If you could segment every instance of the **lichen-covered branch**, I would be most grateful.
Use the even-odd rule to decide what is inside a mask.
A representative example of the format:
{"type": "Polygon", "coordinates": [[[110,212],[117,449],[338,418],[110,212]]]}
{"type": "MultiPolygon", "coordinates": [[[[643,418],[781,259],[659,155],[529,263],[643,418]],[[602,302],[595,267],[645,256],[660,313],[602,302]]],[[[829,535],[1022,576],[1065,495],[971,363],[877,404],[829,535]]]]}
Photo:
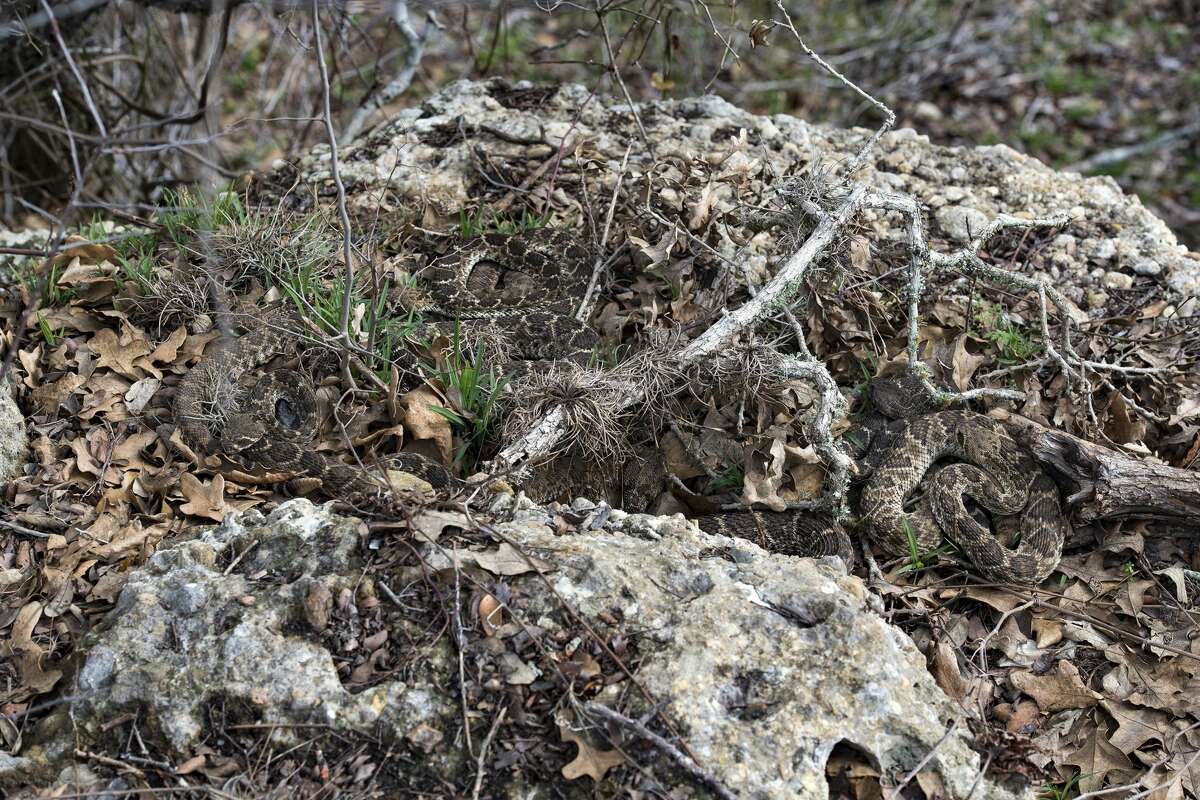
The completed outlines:
{"type": "MultiPolygon", "coordinates": [[[[805,278],[814,264],[827,254],[838,233],[842,231],[861,209],[866,192],[865,187],[856,187],[845,199],[836,212],[826,216],[800,248],[783,265],[776,276],[749,301],[728,314],[681,350],[674,358],[682,368],[715,357],[740,335],[751,330],[778,310],[791,302],[802,290],[805,278]]],[[[557,451],[565,432],[563,408],[557,406],[527,433],[501,451],[495,460],[496,466],[511,469],[543,460],[557,451]]],[[[627,408],[643,399],[644,389],[633,385],[619,400],[619,409],[627,408]]]]}

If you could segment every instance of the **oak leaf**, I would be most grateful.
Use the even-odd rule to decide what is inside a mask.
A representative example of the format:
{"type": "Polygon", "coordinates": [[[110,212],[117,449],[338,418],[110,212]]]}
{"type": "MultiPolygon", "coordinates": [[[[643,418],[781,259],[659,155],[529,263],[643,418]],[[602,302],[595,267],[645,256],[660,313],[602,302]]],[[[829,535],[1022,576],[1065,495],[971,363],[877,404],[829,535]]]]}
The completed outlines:
{"type": "Polygon", "coordinates": [[[572,742],[578,747],[577,757],[562,768],[561,774],[568,780],[574,780],[586,775],[599,782],[610,769],[625,763],[625,758],[621,753],[615,750],[602,751],[594,747],[566,724],[560,722],[560,736],[564,742],[572,742]]]}
{"type": "Polygon", "coordinates": [[[184,473],[180,478],[180,488],[187,502],[180,507],[181,512],[188,515],[202,517],[221,522],[229,509],[224,499],[225,482],[222,475],[216,474],[210,483],[205,484],[190,473],[184,473]]]}
{"type": "Polygon", "coordinates": [[[1078,785],[1081,792],[1086,793],[1101,788],[1109,771],[1129,769],[1134,766],[1128,757],[1107,740],[1099,728],[1093,728],[1081,747],[1063,759],[1062,765],[1070,765],[1079,767],[1081,773],[1078,785]]]}
{"type": "Polygon", "coordinates": [[[1043,712],[1048,713],[1069,709],[1090,707],[1097,704],[1102,696],[1084,685],[1077,668],[1070,661],[1058,660],[1055,671],[1042,675],[1036,675],[1028,670],[1013,671],[1009,679],[1016,688],[1033,698],[1043,712]]]}
{"type": "Polygon", "coordinates": [[[144,334],[124,325],[120,335],[108,328],[99,331],[88,341],[88,347],[97,357],[97,367],[110,369],[124,376],[135,380],[142,377],[141,372],[135,365],[135,361],[152,351],[144,334]]]}

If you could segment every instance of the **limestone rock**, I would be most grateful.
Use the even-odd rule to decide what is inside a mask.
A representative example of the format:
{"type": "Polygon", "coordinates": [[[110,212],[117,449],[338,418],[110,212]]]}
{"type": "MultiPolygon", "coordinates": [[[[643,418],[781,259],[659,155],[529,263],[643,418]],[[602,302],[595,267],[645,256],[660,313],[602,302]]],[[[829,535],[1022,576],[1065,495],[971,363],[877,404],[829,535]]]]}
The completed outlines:
{"type": "MultiPolygon", "coordinates": [[[[104,723],[131,710],[142,710],[171,749],[185,755],[207,733],[207,707],[218,700],[242,703],[254,709],[262,723],[280,725],[278,739],[288,743],[295,737],[288,725],[320,722],[342,730],[366,732],[382,726],[399,738],[422,725],[439,730],[453,713],[452,697],[444,692],[448,677],[432,669],[423,681],[393,681],[354,695],[343,689],[328,651],[313,632],[296,630],[295,621],[303,616],[305,599],[316,584],[337,591],[355,586],[362,563],[356,554],[359,522],[332,514],[302,499],[283,505],[265,519],[257,512],[246,512],[197,537],[162,546],[145,567],[132,571],[102,631],[84,645],[85,658],[76,678],[80,697],[73,705],[72,717],[82,741],[104,740],[104,723]],[[235,569],[226,575],[226,566],[244,552],[235,569]],[[251,581],[250,575],[271,575],[271,581],[251,581]]],[[[62,713],[46,719],[19,761],[0,765],[0,785],[49,774],[70,749],[70,742],[54,732],[65,722],[62,713]]],[[[457,751],[447,751],[440,767],[457,762],[457,751]]]]}
{"type": "Polygon", "coordinates": [[[25,459],[27,443],[27,434],[24,417],[16,403],[7,381],[0,381],[0,486],[18,474],[25,459]]]}
{"type": "MultiPolygon", "coordinates": [[[[824,763],[838,742],[851,742],[888,774],[904,774],[932,751],[927,768],[937,773],[951,798],[967,798],[982,767],[959,711],[936,686],[913,642],[871,610],[863,585],[835,560],[816,561],[768,553],[747,542],[705,534],[681,517],[659,518],[609,511],[601,528],[562,535],[550,524],[556,513],[503,495],[498,500],[509,520],[492,524],[509,542],[544,563],[547,580],[532,572],[507,577],[512,592],[527,601],[523,613],[551,636],[575,619],[564,614],[563,603],[597,627],[602,616],[619,615],[640,631],[638,680],[659,703],[704,767],[739,796],[761,798],[823,797],[827,790],[824,763]],[[956,719],[959,725],[939,746],[938,741],[956,719]]],[[[139,708],[180,755],[207,734],[205,706],[219,698],[249,703],[264,723],[277,723],[280,745],[290,742],[289,723],[322,722],[344,731],[381,730],[423,752],[422,765],[453,784],[470,780],[475,765],[463,763],[456,739],[458,680],[445,659],[424,660],[425,668],[353,696],[344,690],[319,639],[297,629],[298,607],[314,584],[339,589],[354,584],[359,524],[297,499],[264,517],[249,511],[196,538],[164,546],[146,567],[133,571],[114,611],[87,651],[69,724],[24,752],[23,770],[55,774],[54,766],[77,740],[86,743],[104,735],[103,724],[127,709],[139,708]],[[239,553],[246,553],[229,575],[225,566],[239,553]]],[[[974,798],[1008,798],[1016,795],[984,779],[974,789],[974,798]]],[[[505,674],[511,684],[536,679],[529,664],[513,663],[505,674]]],[[[23,774],[19,765],[0,763],[0,780],[23,774]]],[[[422,545],[431,557],[438,545],[422,545]]],[[[646,749],[643,763],[657,757],[646,749]]]]}
{"type": "MultiPolygon", "coordinates": [[[[599,101],[583,86],[537,87],[493,81],[451,83],[418,107],[406,109],[345,147],[342,169],[352,211],[375,220],[381,198],[388,198],[387,213],[408,213],[427,222],[442,218],[448,228],[470,201],[478,178],[474,148],[482,147],[525,161],[550,160],[564,138],[584,144],[591,197],[608,197],[629,143],[640,136],[628,107],[599,101]]],[[[877,189],[905,192],[935,211],[934,245],[951,250],[966,241],[966,232],[1002,213],[1020,216],[1068,215],[1073,222],[1049,247],[1046,256],[1061,273],[1056,277],[1079,302],[1089,268],[1153,275],[1166,284],[1166,300],[1178,306],[1200,290],[1200,256],[1187,251],[1164,224],[1107,176],[1086,178],[1055,170],[1004,145],[971,148],[937,146],[912,130],[900,129],[885,135],[857,177],[877,189]]],[[[774,183],[774,177],[799,174],[816,160],[835,170],[861,147],[870,131],[828,128],[785,115],[757,116],[714,96],[650,102],[639,105],[639,118],[660,159],[654,162],[641,146],[630,150],[626,176],[635,180],[653,168],[661,186],[687,185],[689,164],[702,164],[714,177],[709,218],[720,219],[730,232],[723,254],[744,263],[781,257],[772,238],[740,227],[738,185],[774,183]]],[[[281,167],[272,183],[283,197],[295,178],[332,196],[327,149],[318,148],[295,167],[281,167]]],[[[870,211],[865,216],[875,236],[899,241],[908,236],[898,216],[870,211]]],[[[660,200],[668,205],[674,201],[687,220],[692,209],[683,207],[690,192],[670,190],[660,200]]]]}

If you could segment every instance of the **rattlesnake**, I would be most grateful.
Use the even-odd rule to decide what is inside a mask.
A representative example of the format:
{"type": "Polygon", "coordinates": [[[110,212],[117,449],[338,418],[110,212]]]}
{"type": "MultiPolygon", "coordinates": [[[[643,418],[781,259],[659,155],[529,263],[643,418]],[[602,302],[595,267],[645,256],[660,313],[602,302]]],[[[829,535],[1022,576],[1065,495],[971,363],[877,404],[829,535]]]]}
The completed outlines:
{"type": "MultiPolygon", "coordinates": [[[[890,553],[927,552],[938,546],[943,530],[987,576],[1002,581],[1039,582],[1056,567],[1066,532],[1054,485],[995,420],[967,411],[940,411],[907,420],[881,454],[861,494],[860,509],[870,537],[890,553]],[[948,458],[966,461],[939,468],[913,512],[904,505],[935,462],[948,458]],[[965,494],[996,516],[996,535],[975,520],[963,500],[965,494]],[[1002,545],[1017,531],[1021,542],[1014,550],[1002,545]]],[[[569,314],[587,288],[590,254],[569,234],[545,230],[514,237],[490,235],[472,241],[418,273],[426,289],[406,291],[404,302],[432,316],[453,320],[428,325],[429,334],[480,335],[503,332],[508,341],[509,370],[562,358],[580,359],[596,341],[596,334],[569,314]]],[[[270,316],[256,332],[244,335],[195,366],[182,381],[176,395],[176,419],[186,439],[203,452],[220,452],[239,462],[320,478],[325,495],[358,500],[382,496],[383,486],[360,467],[344,464],[311,449],[316,404],[306,379],[294,373],[267,373],[248,389],[236,390],[236,384],[276,355],[290,350],[301,324],[292,313],[270,316]]],[[[702,529],[767,542],[775,550],[800,555],[839,555],[849,564],[853,555],[846,532],[829,517],[800,512],[743,512],[701,517],[702,529]]],[[[397,466],[442,487],[452,480],[444,468],[418,456],[401,456],[397,466]]]]}
{"type": "MultiPolygon", "coordinates": [[[[869,538],[889,555],[926,555],[939,545],[944,533],[985,576],[1001,582],[1039,583],[1057,567],[1067,530],[1054,483],[1018,445],[998,421],[970,411],[945,410],[903,421],[885,444],[861,492],[858,513],[869,538]],[[993,514],[995,533],[975,519],[964,501],[964,494],[993,514]],[[942,459],[960,460],[937,468],[913,511],[906,506],[924,477],[942,459]],[[1004,546],[1018,537],[1016,547],[1004,546]]],[[[705,530],[765,542],[773,550],[800,555],[839,555],[849,564],[852,550],[848,535],[830,515],[801,512],[743,512],[700,517],[699,524],[705,530]]]]}
{"type": "MultiPolygon", "coordinates": [[[[445,337],[466,351],[477,341],[501,350],[511,376],[533,365],[557,359],[580,361],[590,355],[597,338],[593,330],[571,317],[572,306],[584,293],[590,273],[590,255],[574,236],[544,228],[522,236],[484,235],[433,261],[418,274],[423,288],[402,292],[396,302],[428,319],[412,335],[417,338],[445,337]]],[[[370,505],[387,496],[386,488],[370,472],[311,449],[316,424],[316,399],[306,376],[287,370],[266,373],[245,387],[243,381],[276,356],[292,353],[304,323],[295,312],[275,310],[264,316],[250,331],[219,348],[187,372],[176,391],[174,416],[184,438],[202,454],[218,453],[247,466],[294,473],[319,479],[324,495],[370,505]]],[[[389,467],[415,474],[439,489],[452,481],[445,468],[418,455],[400,454],[391,458],[389,467]]],[[[419,373],[415,360],[399,364],[410,389],[419,373]]]]}

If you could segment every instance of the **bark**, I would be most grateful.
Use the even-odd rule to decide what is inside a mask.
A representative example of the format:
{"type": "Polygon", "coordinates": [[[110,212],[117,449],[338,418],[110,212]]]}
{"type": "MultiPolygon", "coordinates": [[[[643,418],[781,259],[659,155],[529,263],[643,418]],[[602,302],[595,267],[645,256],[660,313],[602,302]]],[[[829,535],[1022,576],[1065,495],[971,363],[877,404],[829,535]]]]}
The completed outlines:
{"type": "Polygon", "coordinates": [[[1093,444],[1066,433],[1045,428],[1030,421],[1012,418],[1020,440],[1036,459],[1067,491],[1066,504],[1085,522],[1125,517],[1136,517],[1163,520],[1193,528],[1200,528],[1200,473],[1144,460],[1093,444]]]}

